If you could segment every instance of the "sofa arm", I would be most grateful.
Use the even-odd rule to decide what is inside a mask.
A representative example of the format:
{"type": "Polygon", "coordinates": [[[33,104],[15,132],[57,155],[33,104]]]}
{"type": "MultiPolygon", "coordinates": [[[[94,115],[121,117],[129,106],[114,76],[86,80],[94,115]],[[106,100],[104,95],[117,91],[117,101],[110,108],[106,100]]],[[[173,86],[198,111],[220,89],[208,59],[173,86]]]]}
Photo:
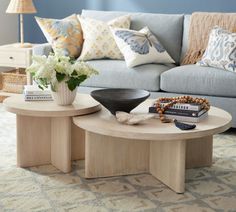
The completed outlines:
{"type": "Polygon", "coordinates": [[[52,48],[51,44],[47,43],[43,44],[40,44],[33,47],[33,55],[44,55],[48,56],[50,53],[51,51],[52,53],[52,48]]]}

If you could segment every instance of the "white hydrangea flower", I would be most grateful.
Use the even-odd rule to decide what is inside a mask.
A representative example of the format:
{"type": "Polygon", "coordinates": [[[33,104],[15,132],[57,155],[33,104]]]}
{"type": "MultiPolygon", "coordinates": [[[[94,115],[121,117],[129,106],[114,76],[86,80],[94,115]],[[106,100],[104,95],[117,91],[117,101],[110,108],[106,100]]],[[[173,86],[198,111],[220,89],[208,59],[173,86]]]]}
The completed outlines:
{"type": "Polygon", "coordinates": [[[56,54],[57,55],[49,55],[48,57],[44,56],[33,56],[33,61],[32,65],[28,68],[27,67],[27,72],[29,72],[33,74],[35,79],[42,87],[50,85],[51,85],[55,90],[57,86],[62,80],[67,82],[69,88],[73,88],[77,86],[84,80],[88,78],[92,75],[94,74],[98,74],[98,72],[89,65],[89,64],[82,61],[74,61],[69,57],[65,56],[61,56],[56,54]],[[87,76],[84,78],[80,78],[81,75],[87,76]]]}
{"type": "Polygon", "coordinates": [[[80,77],[82,75],[87,75],[89,77],[93,74],[97,74],[99,73],[88,64],[88,63],[82,61],[80,62],[76,62],[74,65],[74,69],[80,77]]]}

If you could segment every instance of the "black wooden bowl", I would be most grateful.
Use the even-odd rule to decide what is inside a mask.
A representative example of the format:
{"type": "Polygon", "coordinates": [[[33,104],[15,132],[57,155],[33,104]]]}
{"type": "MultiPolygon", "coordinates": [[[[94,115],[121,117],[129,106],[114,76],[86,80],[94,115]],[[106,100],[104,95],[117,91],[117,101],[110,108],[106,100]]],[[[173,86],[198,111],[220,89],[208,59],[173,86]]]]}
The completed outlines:
{"type": "Polygon", "coordinates": [[[129,89],[102,89],[100,90],[95,90],[91,92],[91,96],[100,103],[106,108],[107,108],[114,116],[117,111],[121,111],[129,113],[132,110],[145,100],[150,96],[149,92],[145,90],[129,89]]]}

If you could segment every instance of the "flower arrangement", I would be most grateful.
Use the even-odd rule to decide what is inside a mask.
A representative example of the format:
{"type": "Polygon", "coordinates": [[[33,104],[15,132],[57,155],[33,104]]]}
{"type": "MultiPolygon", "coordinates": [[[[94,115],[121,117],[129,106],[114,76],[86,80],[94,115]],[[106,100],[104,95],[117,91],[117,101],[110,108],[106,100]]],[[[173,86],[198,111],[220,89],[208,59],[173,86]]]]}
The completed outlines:
{"type": "Polygon", "coordinates": [[[33,78],[41,89],[47,88],[50,84],[52,91],[56,92],[59,83],[64,81],[67,85],[70,91],[74,91],[81,83],[94,74],[98,74],[98,72],[94,69],[87,63],[82,61],[77,61],[67,56],[62,56],[51,54],[48,57],[44,56],[33,56],[33,62],[30,67],[27,68],[26,71],[32,74],[33,78]]]}

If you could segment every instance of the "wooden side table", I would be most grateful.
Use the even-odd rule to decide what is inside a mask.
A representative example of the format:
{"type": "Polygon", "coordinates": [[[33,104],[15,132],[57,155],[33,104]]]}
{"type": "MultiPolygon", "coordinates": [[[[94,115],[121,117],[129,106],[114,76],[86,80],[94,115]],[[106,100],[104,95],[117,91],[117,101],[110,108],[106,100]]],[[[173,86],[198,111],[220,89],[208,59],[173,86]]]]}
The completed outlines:
{"type": "MultiPolygon", "coordinates": [[[[40,44],[32,44],[32,47],[28,48],[23,48],[15,47],[14,44],[8,44],[10,45],[6,45],[0,46],[0,67],[5,67],[22,68],[26,68],[31,65],[32,59],[32,53],[33,47],[40,44]]],[[[27,74],[27,84],[31,84],[32,82],[30,74],[27,74]]]]}
{"type": "Polygon", "coordinates": [[[17,165],[20,167],[27,167],[48,164],[50,163],[63,172],[66,173],[71,171],[71,159],[82,159],[84,152],[84,132],[72,124],[72,117],[96,112],[101,109],[99,103],[92,99],[89,95],[83,94],[78,94],[73,104],[68,106],[59,106],[53,101],[42,101],[28,102],[24,101],[23,95],[13,96],[4,100],[4,105],[7,111],[11,112],[16,114],[17,126],[17,165]]]}

